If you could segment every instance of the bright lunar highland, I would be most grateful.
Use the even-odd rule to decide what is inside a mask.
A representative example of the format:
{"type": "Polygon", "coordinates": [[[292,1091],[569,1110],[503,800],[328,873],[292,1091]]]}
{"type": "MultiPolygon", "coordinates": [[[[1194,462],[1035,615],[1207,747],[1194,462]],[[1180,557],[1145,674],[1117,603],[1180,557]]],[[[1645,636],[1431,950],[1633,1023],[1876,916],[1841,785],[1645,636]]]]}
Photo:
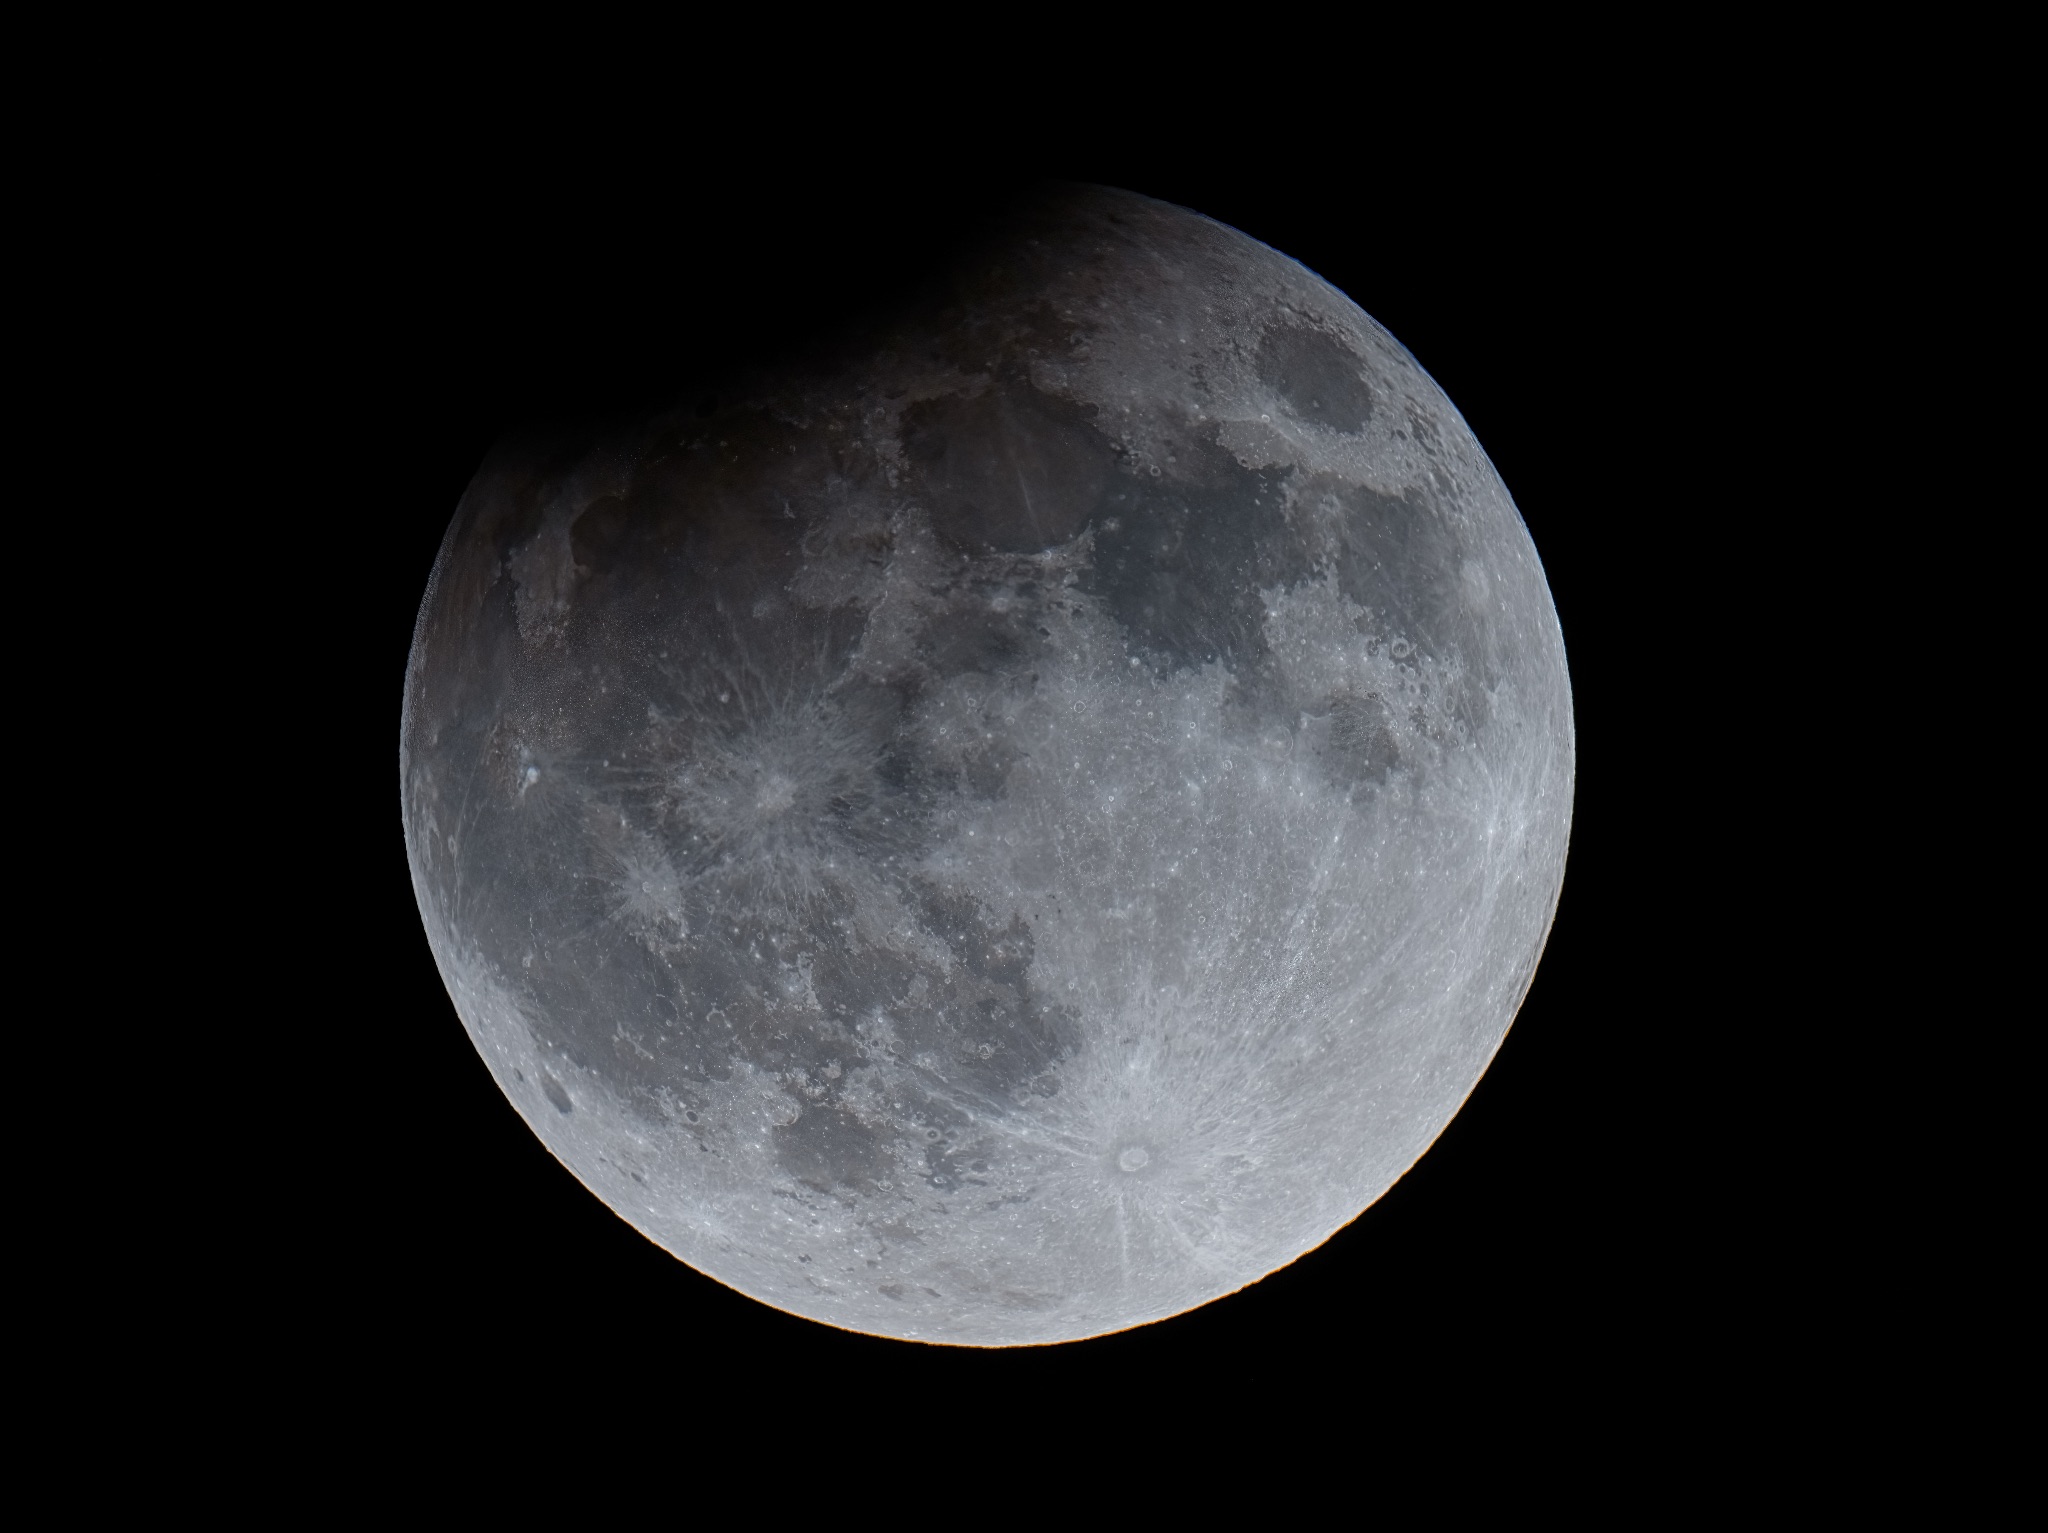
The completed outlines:
{"type": "Polygon", "coordinates": [[[1529,987],[1561,888],[1573,794],[1573,720],[1560,630],[1537,554],[1507,492],[1461,416],[1405,350],[1346,297],[1285,256],[1195,213],[1117,191],[1066,188],[1039,195],[944,283],[863,332],[605,429],[526,434],[495,449],[460,502],[423,601],[406,680],[400,742],[402,818],[421,915],[457,1012],[503,1091],[550,1150],[603,1202],[684,1262],[765,1303],[842,1328],[934,1342],[997,1346],[1078,1339],[1170,1316],[1259,1280],[1351,1222],[1421,1155],[1474,1088],[1529,987]]]}

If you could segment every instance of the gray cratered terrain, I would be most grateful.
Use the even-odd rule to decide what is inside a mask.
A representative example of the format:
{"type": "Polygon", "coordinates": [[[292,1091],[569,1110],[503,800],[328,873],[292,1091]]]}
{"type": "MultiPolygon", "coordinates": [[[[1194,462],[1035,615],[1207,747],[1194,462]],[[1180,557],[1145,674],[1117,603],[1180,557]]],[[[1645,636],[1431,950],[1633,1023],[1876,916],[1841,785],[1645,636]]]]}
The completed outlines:
{"type": "Polygon", "coordinates": [[[1574,777],[1572,716],[1560,632],[1536,552],[1499,478],[1451,403],[1386,331],[1310,271],[1225,226],[1133,194],[1070,188],[1041,196],[945,286],[866,335],[604,432],[519,438],[496,449],[461,500],[423,603],[407,678],[401,737],[402,814],[421,913],[457,1011],[500,1086],[551,1151],[605,1203],[686,1263],[770,1305],[840,1327],[930,1341],[999,1346],[1080,1338],[1166,1317],[1247,1285],[1328,1239],[1416,1161],[1475,1086],[1529,986],[1561,887],[1574,777]]]}

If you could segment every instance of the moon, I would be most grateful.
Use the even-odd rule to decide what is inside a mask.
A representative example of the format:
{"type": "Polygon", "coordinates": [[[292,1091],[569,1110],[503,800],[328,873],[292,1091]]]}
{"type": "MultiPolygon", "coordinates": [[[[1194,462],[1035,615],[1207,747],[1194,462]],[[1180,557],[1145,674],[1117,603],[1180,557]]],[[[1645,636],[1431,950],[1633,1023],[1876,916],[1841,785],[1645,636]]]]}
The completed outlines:
{"type": "Polygon", "coordinates": [[[1461,416],[1412,357],[1348,298],[1284,255],[1196,213],[1117,190],[1066,187],[1035,194],[915,301],[643,415],[514,435],[492,451],[458,505],[421,606],[405,682],[399,749],[402,823],[423,926],[459,1018],[503,1092],[551,1152],[605,1204],[689,1266],[778,1309],[872,1335],[984,1347],[1071,1341],[1152,1322],[1230,1294],[1313,1250],[1372,1203],[1423,1154],[1477,1084],[1529,988],[1561,890],[1573,799],[1573,718],[1561,633],[1537,552],[1502,482],[1461,416]]]}

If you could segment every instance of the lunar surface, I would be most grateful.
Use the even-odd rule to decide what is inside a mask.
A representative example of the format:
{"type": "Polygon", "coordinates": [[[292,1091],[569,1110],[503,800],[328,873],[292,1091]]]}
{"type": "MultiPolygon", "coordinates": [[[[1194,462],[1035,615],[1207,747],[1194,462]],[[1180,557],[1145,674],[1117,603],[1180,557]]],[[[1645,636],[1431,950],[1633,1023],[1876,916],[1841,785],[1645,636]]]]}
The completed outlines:
{"type": "Polygon", "coordinates": [[[546,1146],[602,1201],[688,1265],[772,1306],[839,1327],[934,1342],[1005,1346],[1077,1339],[1164,1318],[1237,1290],[1316,1247],[1380,1196],[1432,1143],[1488,1066],[1531,981],[1561,887],[1573,790],[1573,724],[1561,634],[1535,549],[1503,485],[1460,415],[1404,349],[1343,295],[1283,255],[1197,214],[1121,192],[1047,191],[928,297],[857,335],[606,429],[531,433],[497,447],[459,503],[419,616],[402,709],[400,801],[418,907],[456,1010],[500,1087],[546,1146]]]}

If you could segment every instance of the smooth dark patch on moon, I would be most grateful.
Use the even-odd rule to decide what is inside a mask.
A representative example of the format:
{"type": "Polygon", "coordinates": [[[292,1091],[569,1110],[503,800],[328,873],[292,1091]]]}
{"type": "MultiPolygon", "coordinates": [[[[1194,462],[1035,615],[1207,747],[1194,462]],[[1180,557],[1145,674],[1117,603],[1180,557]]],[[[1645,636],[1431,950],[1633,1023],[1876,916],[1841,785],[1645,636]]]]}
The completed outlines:
{"type": "Polygon", "coordinates": [[[998,381],[979,394],[922,402],[904,411],[903,448],[930,507],[933,528],[948,545],[971,552],[1033,553],[1071,539],[1093,515],[1114,475],[1114,455],[1083,409],[1049,397],[1024,383],[998,381]]]}
{"type": "Polygon", "coordinates": [[[1406,765],[1391,725],[1392,711],[1380,693],[1343,693],[1332,696],[1304,717],[1304,731],[1312,750],[1325,764],[1331,781],[1352,793],[1385,787],[1391,773],[1406,765]]]}
{"type": "Polygon", "coordinates": [[[793,1123],[775,1128],[777,1160],[798,1180],[823,1193],[842,1187],[871,1192],[877,1181],[887,1176],[892,1163],[887,1137],[856,1115],[836,1106],[810,1106],[793,1123]]]}
{"type": "Polygon", "coordinates": [[[1219,661],[1229,666],[1256,665],[1264,651],[1258,590],[1302,579],[1312,567],[1306,551],[1284,516],[1286,472],[1249,470],[1197,432],[1185,444],[1187,468],[1170,486],[1133,476],[1111,493],[1097,540],[1096,557],[1085,588],[1101,600],[1153,666],[1176,669],[1219,661]]]}
{"type": "Polygon", "coordinates": [[[1284,324],[1267,331],[1260,342],[1257,361],[1259,378],[1275,389],[1296,417],[1342,433],[1360,432],[1372,414],[1374,402],[1371,390],[1360,375],[1363,362],[1333,338],[1319,331],[1284,324]]]}

